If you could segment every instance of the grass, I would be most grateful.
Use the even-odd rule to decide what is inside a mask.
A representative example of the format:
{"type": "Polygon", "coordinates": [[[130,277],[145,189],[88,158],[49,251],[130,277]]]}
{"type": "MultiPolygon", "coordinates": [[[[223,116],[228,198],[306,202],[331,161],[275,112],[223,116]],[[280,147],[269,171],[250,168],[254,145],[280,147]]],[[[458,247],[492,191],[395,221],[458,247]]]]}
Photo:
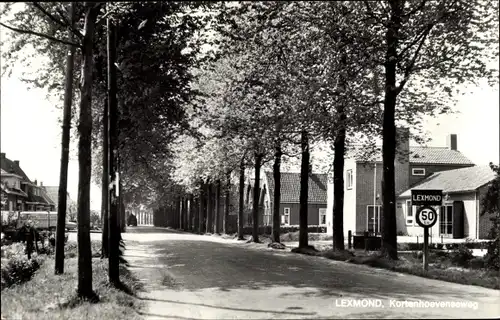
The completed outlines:
{"type": "Polygon", "coordinates": [[[100,301],[96,303],[82,301],[76,297],[77,279],[77,258],[65,258],[65,273],[61,275],[54,275],[54,261],[53,256],[49,256],[45,262],[30,281],[3,290],[1,297],[1,313],[2,319],[115,319],[142,319],[136,311],[142,307],[142,302],[135,297],[136,292],[141,289],[140,284],[124,266],[120,265],[120,276],[123,286],[122,291],[109,285],[107,272],[109,260],[93,259],[93,287],[100,301]]]}
{"type": "Polygon", "coordinates": [[[352,251],[336,251],[332,250],[320,251],[310,249],[304,250],[300,250],[296,247],[292,252],[316,256],[320,256],[328,259],[369,266],[418,276],[433,279],[462,284],[479,286],[494,289],[500,289],[500,274],[496,271],[480,268],[476,269],[460,267],[451,263],[448,257],[437,252],[431,253],[429,258],[430,262],[427,272],[422,269],[422,259],[412,254],[405,255],[400,254],[399,260],[395,261],[387,258],[383,256],[378,252],[352,251]]]}

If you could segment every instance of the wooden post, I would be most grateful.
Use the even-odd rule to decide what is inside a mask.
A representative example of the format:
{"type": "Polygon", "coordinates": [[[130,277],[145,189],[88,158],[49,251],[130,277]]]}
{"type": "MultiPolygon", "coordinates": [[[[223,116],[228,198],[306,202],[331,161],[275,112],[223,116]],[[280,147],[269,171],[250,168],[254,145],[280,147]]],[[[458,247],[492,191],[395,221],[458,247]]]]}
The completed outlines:
{"type": "Polygon", "coordinates": [[[366,252],[368,249],[368,231],[365,231],[364,234],[364,248],[366,252]]]}
{"type": "Polygon", "coordinates": [[[428,241],[429,231],[427,227],[425,227],[424,230],[424,239],[423,258],[423,268],[426,272],[428,269],[428,241]]]}
{"type": "Polygon", "coordinates": [[[348,230],[348,249],[351,249],[352,247],[352,231],[350,230],[348,230]]]}

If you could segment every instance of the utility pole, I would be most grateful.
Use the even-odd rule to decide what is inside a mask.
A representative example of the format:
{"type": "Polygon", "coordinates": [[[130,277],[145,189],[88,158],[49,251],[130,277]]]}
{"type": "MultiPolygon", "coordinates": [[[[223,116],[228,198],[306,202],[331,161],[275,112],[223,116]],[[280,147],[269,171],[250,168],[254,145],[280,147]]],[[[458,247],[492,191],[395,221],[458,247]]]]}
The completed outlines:
{"type": "Polygon", "coordinates": [[[117,169],[118,147],[117,142],[118,138],[117,117],[118,111],[116,94],[117,90],[116,75],[116,68],[115,64],[116,60],[115,28],[112,20],[108,15],[107,22],[107,38],[108,86],[109,130],[109,163],[108,167],[110,172],[109,197],[110,206],[109,207],[109,239],[108,237],[109,245],[109,282],[115,285],[119,285],[119,241],[118,208],[118,190],[119,192],[117,169]]]}
{"type": "Polygon", "coordinates": [[[103,164],[102,181],[102,192],[101,215],[101,220],[103,225],[102,232],[102,243],[101,258],[108,258],[109,242],[108,244],[109,231],[108,233],[109,223],[108,221],[109,217],[108,213],[109,205],[109,170],[108,166],[109,146],[108,144],[109,140],[109,116],[108,99],[106,98],[104,103],[103,124],[103,156],[102,160],[103,164]]]}

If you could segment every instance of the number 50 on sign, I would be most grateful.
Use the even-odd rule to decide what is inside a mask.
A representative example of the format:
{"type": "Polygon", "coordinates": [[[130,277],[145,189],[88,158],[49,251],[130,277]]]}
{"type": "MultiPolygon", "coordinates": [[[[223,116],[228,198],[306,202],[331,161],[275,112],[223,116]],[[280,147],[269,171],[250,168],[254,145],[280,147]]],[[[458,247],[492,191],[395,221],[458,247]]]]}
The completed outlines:
{"type": "Polygon", "coordinates": [[[425,206],[420,208],[417,212],[416,216],[416,220],[417,222],[421,227],[428,228],[432,227],[437,221],[438,216],[434,208],[433,208],[429,206],[425,206]]]}

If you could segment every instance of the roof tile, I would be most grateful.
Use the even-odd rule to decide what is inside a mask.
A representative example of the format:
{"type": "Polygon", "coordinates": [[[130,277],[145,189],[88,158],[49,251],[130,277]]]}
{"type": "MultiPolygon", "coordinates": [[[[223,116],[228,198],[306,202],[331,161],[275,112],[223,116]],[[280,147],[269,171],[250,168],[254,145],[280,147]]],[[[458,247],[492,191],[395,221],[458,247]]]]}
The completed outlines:
{"type": "MultiPolygon", "coordinates": [[[[459,151],[449,149],[445,147],[436,147],[414,146],[410,146],[410,163],[419,164],[440,164],[463,165],[474,165],[474,163],[467,158],[459,151]]],[[[369,161],[382,162],[382,155],[381,151],[374,151],[376,153],[369,157],[369,161]]],[[[358,161],[362,161],[362,153],[364,150],[360,148],[353,151],[358,161]]]]}
{"type": "Polygon", "coordinates": [[[489,166],[474,166],[465,168],[443,171],[435,173],[401,194],[400,197],[409,197],[411,194],[411,189],[442,189],[444,193],[453,193],[473,191],[495,179],[495,174],[489,166]]]}
{"type": "MultiPolygon", "coordinates": [[[[299,203],[300,195],[300,173],[281,172],[281,203],[299,203]]],[[[313,174],[309,177],[308,200],[308,204],[327,204],[327,174],[313,174]]],[[[265,172],[269,187],[270,198],[274,199],[274,182],[273,173],[269,171],[265,172]]]]}

